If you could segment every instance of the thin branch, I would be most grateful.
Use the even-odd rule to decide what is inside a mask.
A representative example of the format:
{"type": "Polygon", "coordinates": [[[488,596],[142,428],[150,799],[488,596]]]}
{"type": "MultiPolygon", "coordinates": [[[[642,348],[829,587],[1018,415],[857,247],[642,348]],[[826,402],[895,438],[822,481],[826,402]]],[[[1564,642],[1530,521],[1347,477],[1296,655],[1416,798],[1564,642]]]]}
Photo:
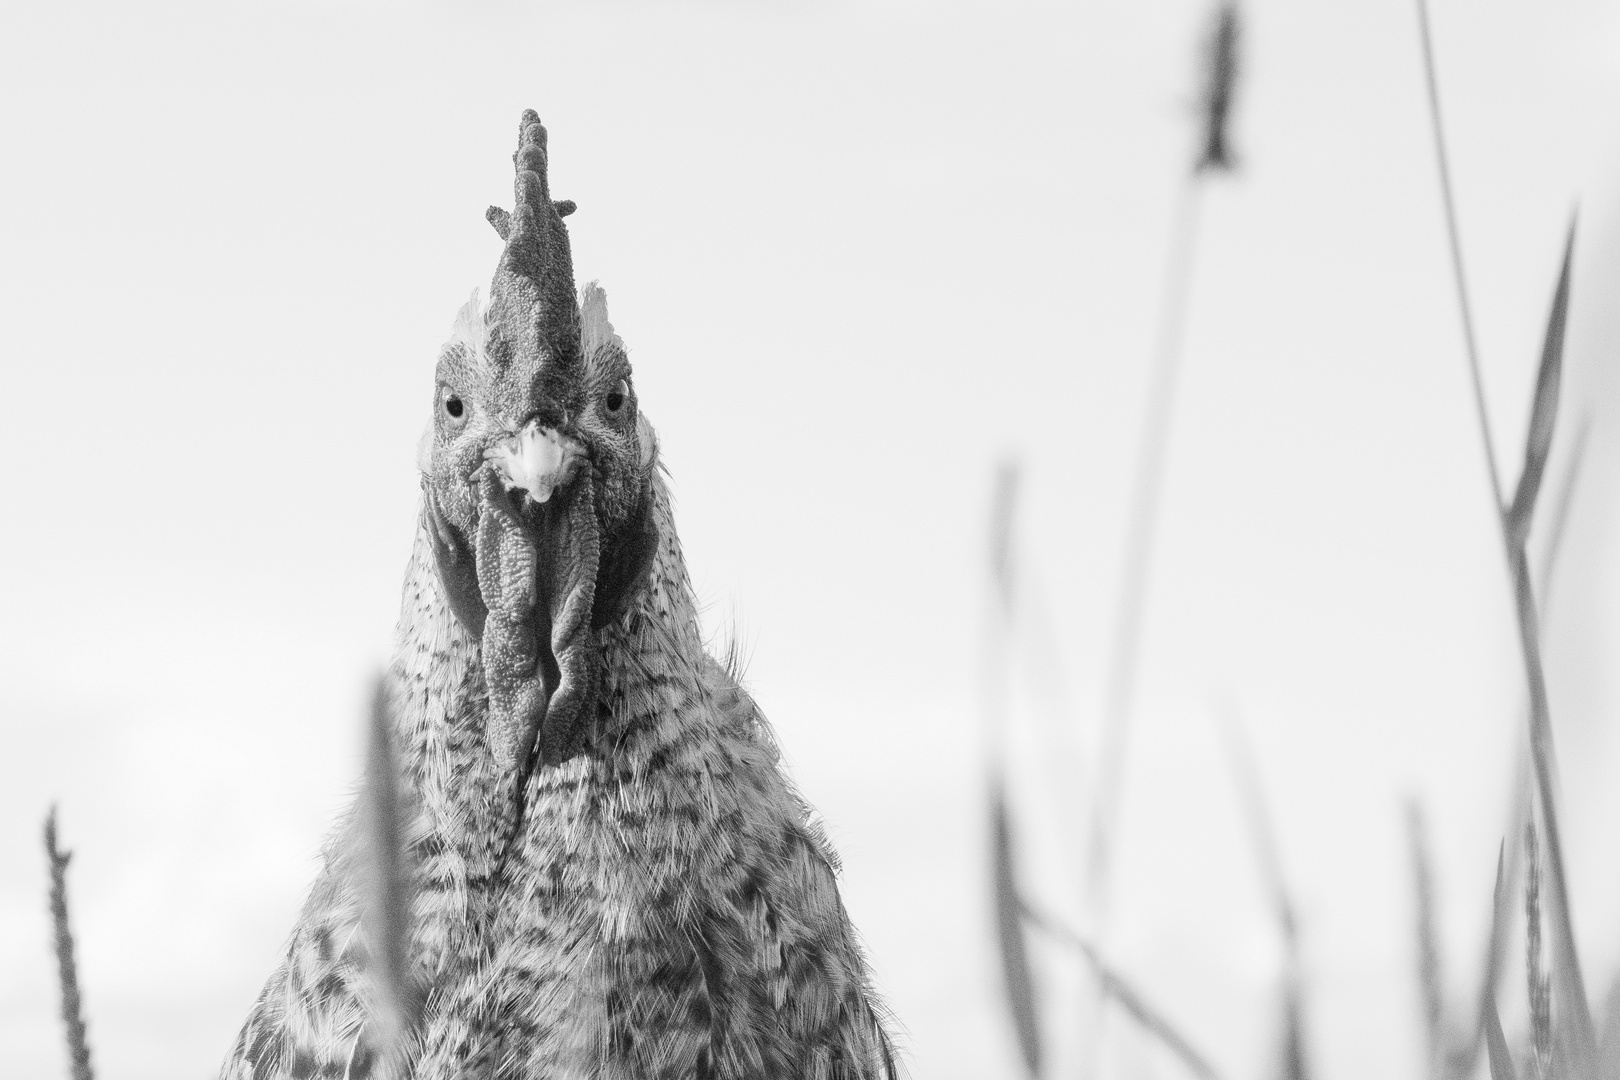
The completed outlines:
{"type": "Polygon", "coordinates": [[[70,928],[66,873],[72,853],[60,851],[57,844],[56,809],[53,805],[44,824],[44,840],[49,862],[51,884],[49,895],[61,995],[61,1014],[65,1025],[72,1080],[93,1080],[86,1025],[82,1017],[82,1001],[77,972],[74,943],[70,928]]]}

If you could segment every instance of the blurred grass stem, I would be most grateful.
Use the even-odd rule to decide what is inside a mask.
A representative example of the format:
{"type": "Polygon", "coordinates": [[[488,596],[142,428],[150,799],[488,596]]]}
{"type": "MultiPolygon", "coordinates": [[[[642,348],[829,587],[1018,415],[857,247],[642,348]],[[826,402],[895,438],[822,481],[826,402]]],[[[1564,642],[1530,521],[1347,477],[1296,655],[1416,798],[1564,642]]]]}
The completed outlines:
{"type": "Polygon", "coordinates": [[[1445,1076],[1446,1056],[1449,1048],[1445,1019],[1442,960],[1435,910],[1434,879],[1425,818],[1421,802],[1413,796],[1406,803],[1406,819],[1413,874],[1419,986],[1422,995],[1429,1046],[1430,1075],[1439,1078],[1445,1076]]]}
{"type": "Polygon", "coordinates": [[[987,755],[987,793],[990,821],[992,898],[1006,1001],[1027,1076],[1040,1077],[1042,1068],[1042,1045],[1039,1027],[1040,1007],[1024,931],[1018,894],[1013,832],[1005,785],[1011,647],[1017,597],[1013,524],[1019,478],[1018,463],[1009,459],[998,464],[991,501],[989,541],[990,592],[983,637],[981,704],[987,755]]]}
{"type": "Polygon", "coordinates": [[[1503,490],[1490,429],[1461,243],[1442,117],[1427,0],[1417,0],[1427,91],[1454,280],[1470,372],[1476,414],[1483,440],[1488,472],[1495,505],[1499,513],[1503,505],[1503,490]]]}
{"type": "Polygon", "coordinates": [[[1190,1072],[1202,1080],[1221,1080],[1221,1076],[1205,1056],[1157,1009],[1127,980],[1108,964],[1093,943],[1048,915],[1034,910],[1025,903],[1023,913],[1033,926],[1049,936],[1077,950],[1090,966],[1105,995],[1119,1003],[1134,1020],[1181,1060],[1190,1072]]]}
{"type": "Polygon", "coordinates": [[[1540,648],[1540,623],[1525,543],[1550,448],[1555,422],[1570,291],[1575,224],[1572,219],[1547,328],[1526,443],[1526,461],[1513,502],[1501,517],[1506,552],[1513,582],[1524,661],[1530,693],[1530,747],[1536,781],[1547,884],[1546,908],[1552,941],[1550,964],[1560,1026],[1565,1028],[1579,1076],[1589,1076],[1595,1067],[1595,1037],[1575,943],[1557,802],[1557,772],[1546,683],[1540,648]]]}
{"type": "Polygon", "coordinates": [[[1004,789],[998,777],[992,777],[990,798],[994,901],[998,941],[1008,1005],[1026,1072],[1032,1078],[1042,1075],[1042,1043],[1040,1033],[1040,1010],[1023,923],[1026,913],[1017,886],[1017,872],[1011,825],[1004,789]]]}
{"type": "Polygon", "coordinates": [[[53,805],[49,812],[44,827],[44,841],[49,863],[50,881],[49,900],[52,918],[61,998],[61,1015],[64,1022],[72,1080],[93,1080],[86,1026],[82,1016],[82,1002],[75,957],[75,948],[70,926],[66,879],[66,871],[71,859],[71,852],[62,852],[58,846],[56,824],[56,809],[53,805]]]}
{"type": "Polygon", "coordinates": [[[1238,710],[1233,702],[1224,700],[1214,713],[1220,722],[1225,749],[1258,859],[1263,880],[1275,914],[1284,950],[1282,1012],[1282,1073],[1286,1080],[1305,1080],[1311,1073],[1305,1033],[1304,968],[1296,907],[1288,888],[1280,849],[1256,759],[1246,737],[1238,710]]]}
{"type": "Polygon", "coordinates": [[[1540,651],[1540,629],[1526,547],[1526,542],[1554,430],[1560,382],[1575,226],[1572,218],[1543,348],[1526,441],[1525,462],[1511,506],[1505,503],[1484,396],[1462,256],[1449,163],[1446,152],[1426,0],[1417,0],[1429,101],[1454,274],[1467,347],[1475,405],[1513,592],[1530,699],[1530,748],[1542,818],[1553,945],[1551,964],[1561,1026],[1566,1028],[1578,1078],[1594,1075],[1596,1054],[1595,1039],[1575,945],[1556,801],[1556,770],[1545,676],[1540,651]]]}
{"type": "Polygon", "coordinates": [[[409,816],[394,745],[386,677],[380,677],[375,685],[368,728],[367,767],[363,798],[368,829],[367,846],[371,866],[366,889],[362,896],[362,921],[374,963],[372,1015],[378,1051],[387,1058],[400,1056],[402,1042],[420,1019],[421,999],[412,979],[409,951],[412,880],[405,826],[409,816]]]}
{"type": "Polygon", "coordinates": [[[1120,795],[1128,729],[1132,712],[1155,530],[1168,451],[1169,435],[1193,278],[1204,173],[1195,173],[1183,183],[1171,232],[1171,245],[1163,306],[1140,441],[1128,521],[1106,693],[1103,730],[1098,757],[1097,792],[1087,863],[1091,909],[1100,926],[1105,921],[1114,824],[1120,795]]]}

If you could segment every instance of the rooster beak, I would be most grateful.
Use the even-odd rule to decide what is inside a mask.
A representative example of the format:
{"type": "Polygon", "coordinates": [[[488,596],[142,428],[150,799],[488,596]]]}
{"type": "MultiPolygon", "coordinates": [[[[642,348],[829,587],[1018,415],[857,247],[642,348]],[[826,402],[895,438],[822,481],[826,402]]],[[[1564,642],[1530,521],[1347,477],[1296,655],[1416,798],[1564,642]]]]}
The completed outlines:
{"type": "Polygon", "coordinates": [[[519,432],[500,441],[486,450],[484,456],[507,491],[523,490],[538,504],[545,504],[555,491],[569,484],[583,467],[585,455],[580,444],[550,428],[541,426],[538,420],[531,420],[519,432]]]}

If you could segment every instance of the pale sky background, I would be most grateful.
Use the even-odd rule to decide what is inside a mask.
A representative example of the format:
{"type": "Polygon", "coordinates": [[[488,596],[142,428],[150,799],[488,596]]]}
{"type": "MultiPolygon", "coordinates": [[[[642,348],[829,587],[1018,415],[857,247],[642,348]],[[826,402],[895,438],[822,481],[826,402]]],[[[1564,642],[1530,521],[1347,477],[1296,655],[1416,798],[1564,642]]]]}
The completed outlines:
{"type": "MultiPolygon", "coordinates": [[[[8,1077],[65,1076],[44,910],[43,811],[60,801],[96,1064],[117,1080],[211,1076],[281,948],[329,823],[354,787],[366,683],[385,659],[415,517],[414,445],[430,405],[432,361],[457,308],[499,255],[483,207],[511,201],[510,156],[520,110],[535,107],[551,129],[554,192],[580,203],[570,223],[579,280],[601,278],[675,480],[682,540],[717,635],[735,612],[752,656],[751,684],[846,859],[845,893],[920,1079],[1017,1076],[988,923],[978,695],[990,479],[1002,454],[1025,463],[1018,541],[1041,586],[1074,716],[1050,753],[1020,710],[1013,765],[1032,885],[1045,905],[1084,925],[1066,806],[1082,801],[1101,704],[1132,468],[1174,201],[1193,148],[1194,63],[1208,2],[732,1],[707,3],[10,3],[0,14],[0,462],[0,1046],[8,1077]]],[[[1301,915],[1317,1076],[1417,1078],[1423,1072],[1401,798],[1420,794],[1431,818],[1454,1006],[1469,992],[1522,714],[1522,670],[1471,406],[1440,215],[1412,3],[1251,0],[1235,135],[1243,170],[1208,194],[1173,433],[1129,763],[1109,952],[1234,1078],[1270,1075],[1281,955],[1213,717],[1228,701],[1254,745],[1301,915]]],[[[1565,412],[1549,492],[1581,411],[1595,423],[1564,552],[1548,645],[1578,937],[1595,1000],[1620,968],[1620,693],[1615,481],[1620,478],[1620,198],[1620,8],[1589,0],[1434,0],[1435,30],[1490,407],[1509,481],[1516,476],[1529,391],[1568,213],[1581,202],[1565,412]]],[[[1074,1074],[1072,964],[1042,960],[1059,1075],[1074,1074]]],[[[1106,1077],[1180,1075],[1117,1021],[1101,1059],[1106,1077]]]]}

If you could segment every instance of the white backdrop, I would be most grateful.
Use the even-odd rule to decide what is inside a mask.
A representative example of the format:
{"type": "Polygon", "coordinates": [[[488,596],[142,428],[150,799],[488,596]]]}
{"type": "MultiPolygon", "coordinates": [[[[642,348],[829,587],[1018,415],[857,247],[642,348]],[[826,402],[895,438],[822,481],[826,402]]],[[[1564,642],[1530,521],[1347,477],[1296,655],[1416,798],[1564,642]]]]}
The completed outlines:
{"type": "MultiPolygon", "coordinates": [[[[551,128],[554,192],[581,205],[570,222],[579,279],[601,278],[675,479],[683,541],[717,632],[736,611],[752,656],[751,682],[848,863],[844,888],[921,1079],[1015,1076],[988,925],[975,696],[991,465],[1007,452],[1026,463],[1020,540],[1040,574],[1075,706],[1074,760],[1017,760],[1026,813],[1058,775],[1077,781],[1097,725],[1132,465],[1175,191],[1194,144],[1192,74],[1205,3],[763,2],[559,4],[187,3],[10,5],[0,35],[0,507],[0,1054],[12,1076],[62,1075],[37,828],[49,801],[61,802],[95,1056],[106,1077],[206,1076],[216,1067],[291,924],[326,824],[352,790],[366,683],[385,658],[414,517],[413,447],[430,405],[432,360],[458,306],[499,254],[482,209],[510,201],[510,154],[520,110],[534,106],[551,128]]],[[[1243,169],[1207,199],[1148,615],[1137,722],[1132,737],[1111,953],[1235,1076],[1260,1076],[1273,1050],[1279,953],[1210,713],[1233,701],[1256,748],[1301,911],[1319,1076],[1419,1076],[1421,1049],[1400,796],[1421,792],[1432,820],[1458,1005],[1483,919],[1522,694],[1517,645],[1469,399],[1422,96],[1415,11],[1406,0],[1307,5],[1251,0],[1235,137],[1243,169]]],[[[1549,646],[1579,932],[1594,996],[1620,963],[1614,679],[1615,384],[1620,12],[1595,0],[1434,0],[1435,30],[1498,452],[1513,473],[1566,215],[1581,201],[1566,419],[1587,408],[1598,418],[1569,534],[1549,646]]],[[[1042,828],[1025,845],[1044,902],[1079,919],[1075,838],[1042,828]]],[[[1117,1026],[1108,1075],[1174,1074],[1117,1026]]]]}

